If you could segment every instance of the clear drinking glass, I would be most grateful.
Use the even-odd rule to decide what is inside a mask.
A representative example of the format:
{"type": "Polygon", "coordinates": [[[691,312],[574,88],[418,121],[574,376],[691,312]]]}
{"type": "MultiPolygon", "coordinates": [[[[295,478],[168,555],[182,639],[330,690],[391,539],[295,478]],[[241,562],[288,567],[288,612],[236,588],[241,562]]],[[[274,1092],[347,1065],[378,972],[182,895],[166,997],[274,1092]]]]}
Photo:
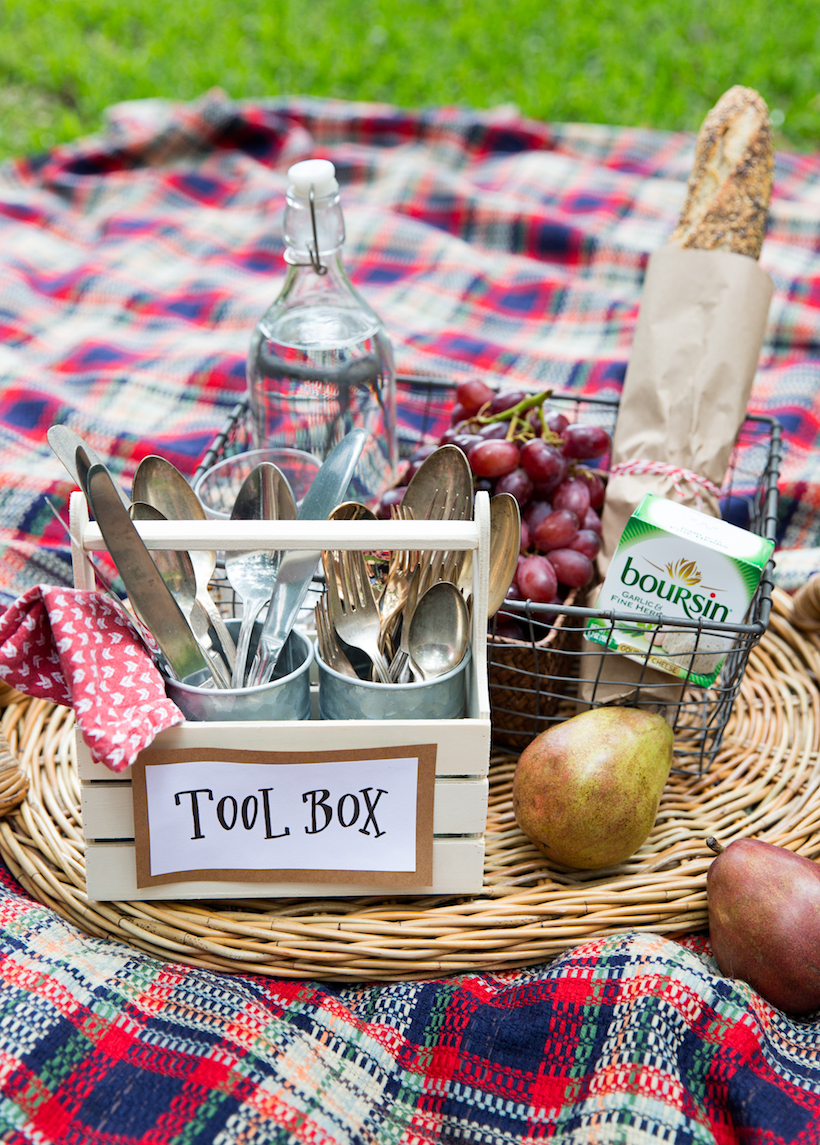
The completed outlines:
{"type": "Polygon", "coordinates": [[[289,485],[297,507],[301,502],[320,467],[319,459],[306,452],[290,448],[271,448],[244,452],[224,458],[203,473],[195,483],[193,489],[209,518],[226,520],[230,518],[237,496],[245,480],[260,463],[267,462],[276,465],[284,475],[289,485]]]}

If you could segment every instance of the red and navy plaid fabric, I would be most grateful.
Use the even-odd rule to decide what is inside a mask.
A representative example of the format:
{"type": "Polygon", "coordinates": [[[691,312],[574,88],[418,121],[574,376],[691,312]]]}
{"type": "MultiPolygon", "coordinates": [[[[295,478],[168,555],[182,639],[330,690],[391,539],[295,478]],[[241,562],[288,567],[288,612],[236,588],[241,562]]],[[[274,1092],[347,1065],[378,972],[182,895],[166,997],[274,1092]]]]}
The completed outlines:
{"type": "MultiPolygon", "coordinates": [[[[246,349],[254,323],[276,294],[282,278],[281,218],[288,165],[309,155],[330,158],[338,168],[348,232],[345,257],[353,279],[387,323],[401,372],[461,377],[477,373],[497,383],[617,396],[628,359],[647,255],[665,242],[677,218],[693,153],[692,135],[527,121],[514,116],[443,108],[416,114],[389,107],[303,99],[234,103],[217,91],[190,105],[147,100],[114,108],[103,136],[0,167],[0,602],[9,603],[32,584],[72,582],[64,533],[49,511],[46,495],[63,507],[71,484],[44,440],[48,425],[62,421],[77,429],[127,482],[142,455],[159,452],[190,474],[244,387],[246,349]]],[[[780,153],[770,223],[761,261],[776,286],[752,409],[777,415],[786,429],[781,538],[790,548],[820,542],[820,482],[813,458],[817,442],[820,369],[820,157],[780,153]]]]}
{"type": "Polygon", "coordinates": [[[233,977],[159,960],[112,940],[90,939],[48,909],[27,899],[8,879],[0,883],[0,1137],[6,1145],[298,1145],[532,1145],[536,1142],[707,1145],[811,1143],[820,1139],[820,1067],[817,1056],[817,1023],[787,1019],[740,984],[720,976],[702,941],[681,944],[640,932],[587,943],[547,967],[500,973],[463,974],[441,982],[340,986],[245,975],[233,977]]]}

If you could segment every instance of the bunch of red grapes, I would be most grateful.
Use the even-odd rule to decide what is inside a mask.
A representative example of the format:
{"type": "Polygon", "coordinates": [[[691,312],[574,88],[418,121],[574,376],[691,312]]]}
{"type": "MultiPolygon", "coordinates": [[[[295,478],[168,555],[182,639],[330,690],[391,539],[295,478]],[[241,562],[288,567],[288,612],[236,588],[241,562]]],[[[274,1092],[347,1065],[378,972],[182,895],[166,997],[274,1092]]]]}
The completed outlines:
{"type": "MultiPolygon", "coordinates": [[[[582,462],[598,460],[610,452],[610,436],[601,426],[573,424],[561,413],[544,407],[550,391],[532,395],[521,391],[495,391],[477,378],[459,382],[450,426],[436,445],[423,446],[414,454],[404,478],[405,486],[424,459],[440,445],[453,444],[464,450],[473,473],[475,487],[492,494],[506,492],[517,498],[521,511],[521,550],[509,597],[543,603],[561,603],[568,590],[587,586],[594,577],[594,562],[601,545],[601,520],[599,514],[604,502],[605,485],[600,473],[582,462]]],[[[401,501],[404,490],[401,486],[384,494],[379,513],[389,517],[390,505],[401,501]]]]}

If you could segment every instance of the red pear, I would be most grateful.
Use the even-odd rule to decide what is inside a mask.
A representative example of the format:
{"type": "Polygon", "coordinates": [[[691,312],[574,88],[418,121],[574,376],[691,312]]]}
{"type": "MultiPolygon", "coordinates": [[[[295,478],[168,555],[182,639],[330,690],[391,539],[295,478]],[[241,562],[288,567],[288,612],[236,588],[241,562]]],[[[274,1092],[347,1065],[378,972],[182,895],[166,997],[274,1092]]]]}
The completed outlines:
{"type": "Polygon", "coordinates": [[[744,980],[773,1006],[791,1015],[806,1015],[820,1008],[820,865],[785,848],[754,839],[741,839],[731,842],[712,863],[707,874],[707,897],[711,946],[722,974],[744,980]]]}

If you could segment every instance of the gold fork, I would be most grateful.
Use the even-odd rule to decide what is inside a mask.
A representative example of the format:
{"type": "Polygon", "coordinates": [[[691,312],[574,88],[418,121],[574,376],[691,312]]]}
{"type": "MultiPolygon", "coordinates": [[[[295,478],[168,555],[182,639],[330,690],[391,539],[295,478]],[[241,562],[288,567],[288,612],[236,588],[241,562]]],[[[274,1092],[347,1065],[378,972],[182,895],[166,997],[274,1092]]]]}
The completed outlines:
{"type": "Polygon", "coordinates": [[[342,674],[351,678],[359,679],[347,656],[340,646],[335,628],[331,622],[325,596],[316,601],[315,614],[318,646],[323,660],[330,667],[342,674]]]}
{"type": "Polygon", "coordinates": [[[440,581],[450,581],[455,583],[460,552],[439,551],[432,554],[432,559],[425,562],[419,560],[411,577],[407,596],[402,613],[402,625],[399,646],[390,662],[388,669],[391,680],[395,682],[406,679],[409,657],[409,649],[408,640],[411,621],[418,601],[431,586],[440,581]]]}
{"type": "MultiPolygon", "coordinates": [[[[395,550],[392,555],[378,604],[381,625],[380,636],[380,647],[383,652],[392,636],[397,620],[405,604],[412,574],[419,558],[418,550],[395,550]]],[[[393,520],[411,520],[415,518],[411,508],[399,505],[390,507],[393,520]]]]}

